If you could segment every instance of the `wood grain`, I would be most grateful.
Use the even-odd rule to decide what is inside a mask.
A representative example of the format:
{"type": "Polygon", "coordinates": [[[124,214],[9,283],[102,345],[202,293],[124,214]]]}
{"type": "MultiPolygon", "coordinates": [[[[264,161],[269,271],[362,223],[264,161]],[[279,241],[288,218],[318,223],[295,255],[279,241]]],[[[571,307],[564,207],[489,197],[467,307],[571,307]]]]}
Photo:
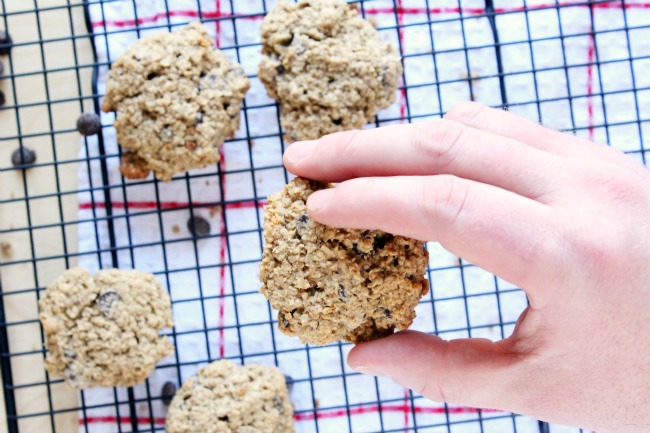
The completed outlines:
{"type": "MultiPolygon", "coordinates": [[[[5,0],[3,13],[7,13],[7,28],[16,44],[9,58],[3,56],[6,77],[0,85],[7,98],[6,108],[0,111],[0,169],[11,168],[10,154],[21,144],[37,152],[37,166],[26,170],[0,170],[0,200],[5,201],[0,209],[0,230],[14,230],[0,235],[0,276],[2,283],[14,385],[21,386],[14,391],[20,432],[77,432],[77,394],[60,383],[48,385],[43,367],[42,337],[37,318],[37,288],[42,289],[75,261],[64,257],[77,249],[77,160],[82,137],[74,130],[77,116],[83,111],[92,111],[91,79],[93,58],[80,0],[40,0],[35,2],[20,0],[5,0]],[[66,411],[53,416],[48,413],[53,410],[66,411]],[[35,3],[40,11],[33,11],[35,3]]],[[[0,433],[8,431],[3,400],[0,416],[0,433]]]]}

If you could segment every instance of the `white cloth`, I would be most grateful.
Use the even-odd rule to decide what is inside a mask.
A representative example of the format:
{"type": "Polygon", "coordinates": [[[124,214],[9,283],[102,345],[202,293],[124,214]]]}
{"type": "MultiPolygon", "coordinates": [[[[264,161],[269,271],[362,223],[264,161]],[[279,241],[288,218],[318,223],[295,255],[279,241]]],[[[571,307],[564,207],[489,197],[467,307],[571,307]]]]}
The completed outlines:
{"type": "MultiPolygon", "coordinates": [[[[216,165],[181,176],[170,183],[122,182],[114,129],[104,128],[105,153],[101,153],[96,137],[88,138],[81,154],[92,162],[80,166],[80,208],[79,251],[79,265],[91,270],[113,267],[110,238],[114,236],[116,266],[154,272],[171,293],[174,315],[176,353],[163,361],[145,384],[134,387],[140,432],[163,428],[166,409],[158,399],[164,382],[171,381],[179,385],[207,362],[225,356],[244,363],[276,364],[296,380],[291,396],[296,408],[296,432],[357,432],[396,431],[421,426],[439,426],[425,431],[447,432],[449,423],[454,432],[539,432],[536,420],[495,412],[478,413],[470,409],[450,408],[416,397],[413,401],[404,389],[387,380],[355,375],[344,362],[350,346],[305,347],[297,339],[284,336],[269,321],[276,318],[259,292],[258,267],[261,256],[260,209],[254,202],[282,188],[286,180],[281,164],[282,144],[279,138],[277,110],[256,77],[246,98],[247,110],[235,139],[223,146],[225,175],[221,183],[216,165]],[[188,232],[189,202],[194,215],[202,216],[211,223],[211,237],[194,241],[188,232]],[[105,192],[111,196],[113,232],[108,228],[105,192]],[[100,159],[106,158],[108,183],[104,184],[100,159]],[[227,205],[224,212],[219,205],[223,192],[227,205]]],[[[539,106],[544,124],[559,129],[572,129],[572,115],[578,128],[604,124],[604,106],[608,122],[636,121],[634,93],[628,91],[606,96],[604,105],[599,96],[588,98],[588,89],[598,94],[601,80],[606,91],[632,89],[630,66],[620,4],[613,2],[594,8],[596,30],[613,30],[596,37],[597,51],[591,47],[589,9],[583,5],[555,10],[553,0],[527,1],[530,14],[521,13],[521,0],[496,0],[497,20],[505,70],[506,81],[510,110],[537,120],[537,99],[548,100],[539,106]],[[591,67],[596,52],[600,61],[623,60],[591,67]],[[527,20],[532,39],[547,39],[528,44],[527,20]],[[562,48],[558,16],[565,39],[562,48]],[[567,72],[561,67],[566,60],[570,67],[567,72]]],[[[418,119],[437,117],[458,101],[470,99],[467,69],[473,77],[490,77],[472,80],[474,100],[495,106],[501,103],[492,34],[482,0],[462,0],[463,21],[459,21],[458,0],[403,0],[397,13],[392,1],[364,1],[364,11],[380,25],[382,38],[400,46],[396,23],[404,24],[402,43],[407,86],[422,85],[399,96],[395,105],[379,114],[379,119],[398,119],[404,112],[418,119]]],[[[228,56],[241,62],[248,75],[255,75],[260,57],[259,31],[263,1],[187,0],[119,0],[89,5],[99,65],[99,94],[104,94],[107,66],[141,36],[197,19],[200,10],[211,33],[228,56]],[[223,19],[218,26],[214,19],[234,14],[230,6],[236,3],[235,14],[247,18],[223,19]]],[[[498,339],[502,337],[500,320],[508,324],[502,330],[507,335],[526,303],[523,293],[474,266],[458,267],[458,258],[431,244],[432,291],[418,308],[414,329],[434,332],[434,311],[437,330],[445,338],[476,336],[498,339]]],[[[80,432],[100,433],[131,430],[126,389],[91,389],[80,394],[87,411],[80,412],[80,432]]],[[[639,29],[628,32],[633,56],[650,56],[650,29],[650,9],[628,0],[628,25],[639,29]]],[[[609,128],[609,141],[627,151],[640,150],[639,125],[635,123],[609,128]]],[[[633,61],[637,88],[650,87],[650,60],[633,61]]],[[[650,119],[650,90],[637,93],[641,119],[650,119]]],[[[606,142],[605,128],[580,129],[577,133],[606,142]]],[[[112,123],[113,114],[101,114],[104,125],[112,123]]],[[[578,431],[553,425],[553,433],[578,431]]],[[[640,127],[650,135],[649,121],[640,127]]]]}

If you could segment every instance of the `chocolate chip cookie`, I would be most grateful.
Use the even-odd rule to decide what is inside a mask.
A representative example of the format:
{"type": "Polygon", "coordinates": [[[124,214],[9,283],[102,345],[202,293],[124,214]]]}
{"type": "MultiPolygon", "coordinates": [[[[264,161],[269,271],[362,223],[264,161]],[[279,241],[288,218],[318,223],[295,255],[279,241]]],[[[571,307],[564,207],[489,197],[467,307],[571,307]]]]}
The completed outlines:
{"type": "Polygon", "coordinates": [[[280,102],[281,120],[288,141],[315,139],[327,134],[358,128],[371,121],[379,110],[386,108],[394,102],[402,68],[399,56],[390,45],[382,41],[376,29],[360,16],[355,5],[349,5],[340,0],[301,0],[296,3],[280,2],[265,18],[262,24],[263,58],[259,67],[259,76],[270,96],[280,102]]]}
{"type": "Polygon", "coordinates": [[[281,371],[274,367],[259,365],[245,365],[240,367],[228,360],[221,360],[212,363],[199,371],[195,376],[188,379],[176,393],[171,403],[166,422],[166,433],[294,433],[293,414],[293,407],[289,400],[285,379],[281,371]]]}
{"type": "Polygon", "coordinates": [[[218,162],[220,145],[239,128],[242,102],[250,84],[241,66],[231,61],[220,51],[214,49],[206,30],[198,21],[172,33],[161,33],[145,37],[124,52],[113,64],[107,78],[106,93],[102,105],[103,112],[117,111],[115,125],[119,145],[136,153],[137,158],[131,158],[128,164],[139,166],[122,168],[122,174],[138,173],[140,178],[151,169],[160,180],[168,181],[176,173],[206,166],[218,162]]]}
{"type": "Polygon", "coordinates": [[[392,334],[395,328],[404,329],[410,326],[415,316],[415,308],[422,296],[428,292],[428,282],[425,277],[428,255],[424,242],[375,230],[340,229],[326,226],[312,220],[307,213],[306,202],[312,192],[332,186],[327,184],[296,177],[280,192],[270,196],[264,215],[264,247],[260,276],[263,286],[260,290],[278,312],[279,329],[286,334],[299,337],[305,343],[322,345],[342,339],[356,343],[375,339],[392,334]]]}
{"type": "Polygon", "coordinates": [[[173,345],[167,337],[158,335],[163,328],[173,326],[170,298],[153,275],[139,271],[103,270],[92,276],[84,269],[76,268],[67,271],[48,287],[43,298],[39,302],[40,320],[44,330],[48,352],[44,367],[55,377],[63,377],[68,384],[75,388],[85,388],[97,386],[131,386],[144,381],[160,360],[173,352],[173,345]]]}

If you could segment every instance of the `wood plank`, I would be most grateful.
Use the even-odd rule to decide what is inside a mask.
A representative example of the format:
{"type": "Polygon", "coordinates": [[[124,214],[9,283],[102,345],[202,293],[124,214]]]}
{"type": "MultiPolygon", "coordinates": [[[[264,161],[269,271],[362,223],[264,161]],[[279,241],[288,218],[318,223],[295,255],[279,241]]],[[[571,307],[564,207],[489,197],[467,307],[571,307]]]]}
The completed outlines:
{"type": "MultiPolygon", "coordinates": [[[[73,410],[54,416],[46,413],[54,410],[75,409],[78,405],[77,394],[62,384],[47,385],[43,363],[41,330],[37,322],[37,288],[42,289],[75,261],[64,259],[64,255],[76,252],[77,242],[77,161],[81,137],[74,131],[76,119],[83,109],[93,110],[90,97],[82,103],[77,99],[91,96],[92,53],[89,38],[70,40],[71,35],[87,35],[81,0],[38,0],[39,12],[33,11],[35,2],[9,0],[4,2],[9,32],[16,43],[10,58],[4,57],[6,75],[14,75],[3,80],[0,86],[7,97],[7,107],[18,104],[18,108],[0,109],[0,168],[9,168],[11,152],[21,144],[37,152],[37,167],[24,170],[0,171],[0,200],[13,200],[0,208],[0,230],[15,230],[0,236],[0,267],[11,354],[19,354],[11,358],[14,384],[27,386],[15,390],[18,415],[46,414],[19,419],[20,432],[72,432],[77,430],[77,412],[73,410]]],[[[0,417],[0,433],[7,431],[3,402],[0,417]]]]}

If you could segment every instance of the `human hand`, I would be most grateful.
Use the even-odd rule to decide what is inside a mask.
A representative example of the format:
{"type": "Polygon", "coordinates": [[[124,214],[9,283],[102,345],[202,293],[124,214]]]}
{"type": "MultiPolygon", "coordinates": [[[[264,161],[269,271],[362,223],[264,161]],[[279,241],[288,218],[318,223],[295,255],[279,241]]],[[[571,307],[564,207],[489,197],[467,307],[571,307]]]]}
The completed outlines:
{"type": "Polygon", "coordinates": [[[474,103],[460,103],[441,120],[329,135],[317,141],[294,143],[284,154],[284,164],[295,175],[340,183],[336,188],[315,192],[306,203],[311,216],[321,223],[340,227],[374,229],[440,243],[449,251],[523,288],[531,304],[521,315],[512,336],[496,343],[485,339],[443,340],[435,336],[409,331],[354,347],[348,358],[349,366],[363,373],[385,376],[436,401],[522,413],[543,420],[610,433],[633,433],[650,431],[650,172],[617,150],[545,128],[507,112],[486,108],[474,103]]]}

